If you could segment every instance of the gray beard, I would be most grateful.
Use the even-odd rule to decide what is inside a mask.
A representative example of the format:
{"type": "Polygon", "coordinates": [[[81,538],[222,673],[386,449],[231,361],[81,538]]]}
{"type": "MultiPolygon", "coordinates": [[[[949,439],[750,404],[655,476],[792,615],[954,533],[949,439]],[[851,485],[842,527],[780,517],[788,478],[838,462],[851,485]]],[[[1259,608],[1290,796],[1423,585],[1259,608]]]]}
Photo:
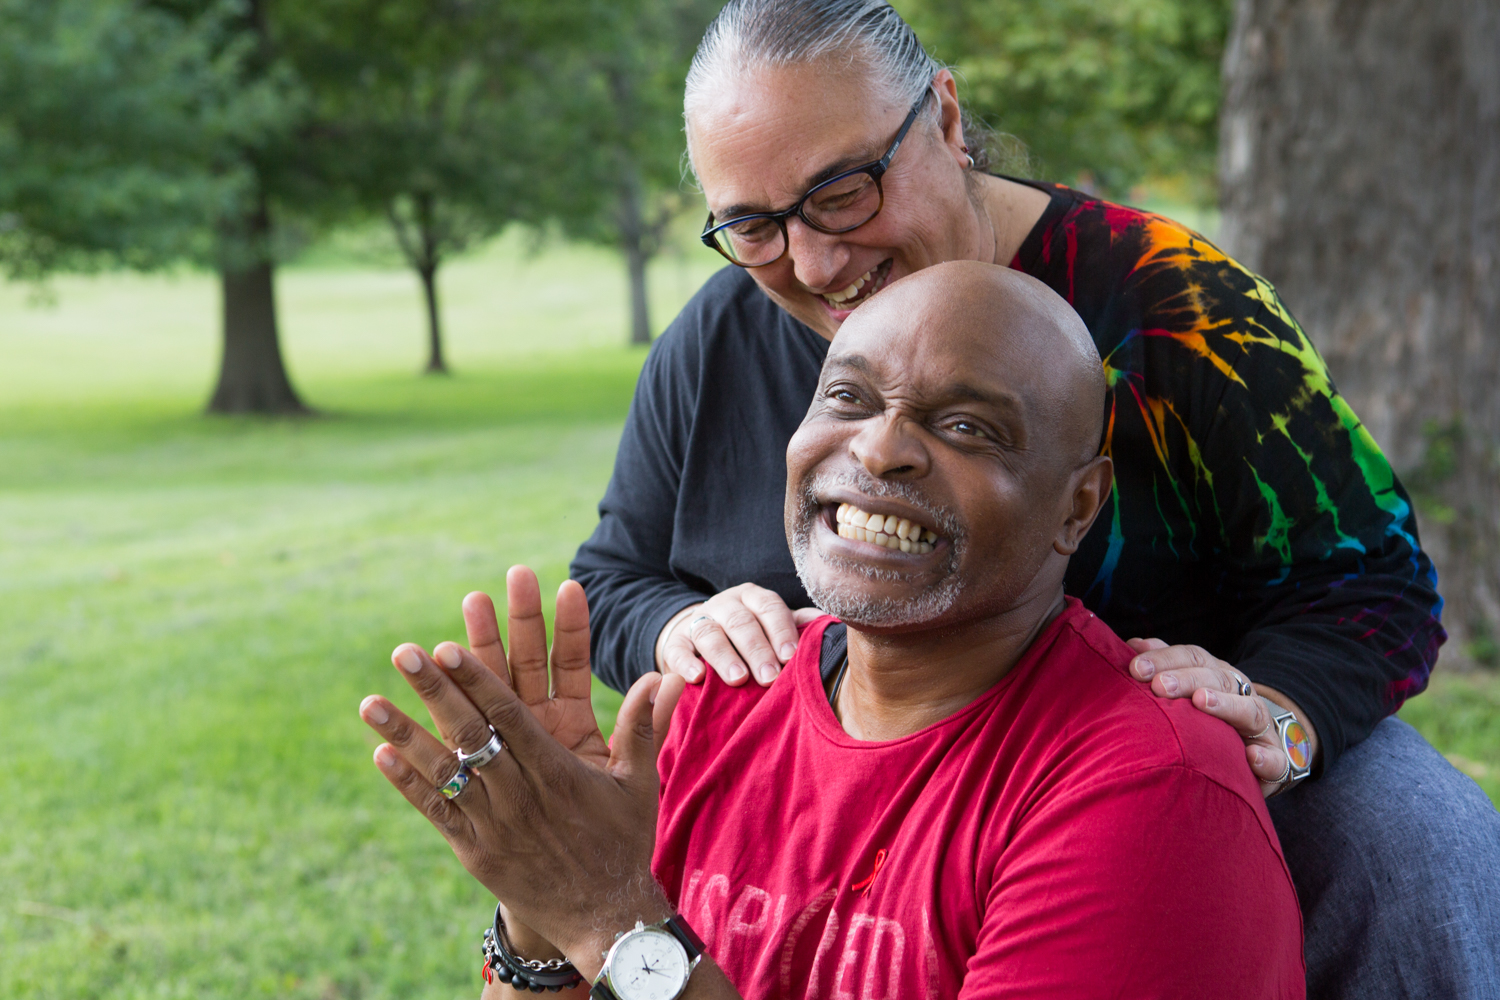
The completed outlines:
{"type": "MultiPolygon", "coordinates": [[[[880,481],[860,471],[818,476],[805,481],[797,495],[791,544],[795,568],[802,585],[817,607],[854,627],[895,628],[923,625],[942,617],[955,605],[964,587],[957,570],[965,544],[965,535],[956,517],[926,500],[921,492],[904,483],[880,481]],[[939,583],[908,599],[864,598],[816,585],[808,576],[807,567],[813,528],[821,510],[815,496],[838,487],[851,487],[871,497],[899,499],[925,512],[934,531],[950,540],[949,552],[938,569],[942,575],[939,583]]],[[[825,563],[879,582],[905,582],[909,575],[823,552],[825,563]]]]}

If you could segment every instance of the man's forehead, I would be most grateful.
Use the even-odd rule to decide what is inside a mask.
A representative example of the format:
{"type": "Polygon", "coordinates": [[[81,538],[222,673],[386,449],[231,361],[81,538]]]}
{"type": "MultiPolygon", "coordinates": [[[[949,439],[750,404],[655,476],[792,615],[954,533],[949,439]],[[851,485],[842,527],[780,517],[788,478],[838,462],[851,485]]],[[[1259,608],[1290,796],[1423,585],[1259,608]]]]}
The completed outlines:
{"type": "Polygon", "coordinates": [[[1015,385],[1006,368],[984,353],[943,350],[944,344],[923,345],[918,336],[887,344],[887,349],[870,351],[865,345],[850,345],[850,350],[833,350],[825,361],[824,380],[840,372],[858,372],[880,388],[900,388],[934,404],[970,402],[1018,412],[1025,410],[1023,386],[1015,385]]]}

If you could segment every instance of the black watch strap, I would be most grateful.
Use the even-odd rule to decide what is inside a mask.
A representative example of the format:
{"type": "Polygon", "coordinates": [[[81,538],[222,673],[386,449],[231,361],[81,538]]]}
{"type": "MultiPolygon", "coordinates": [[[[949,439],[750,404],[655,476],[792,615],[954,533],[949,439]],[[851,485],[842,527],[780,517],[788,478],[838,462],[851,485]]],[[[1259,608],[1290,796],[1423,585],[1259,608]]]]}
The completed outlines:
{"type": "Polygon", "coordinates": [[[664,922],[664,928],[676,938],[683,946],[687,953],[690,964],[695,963],[701,957],[705,950],[705,945],[679,912],[664,922]]]}

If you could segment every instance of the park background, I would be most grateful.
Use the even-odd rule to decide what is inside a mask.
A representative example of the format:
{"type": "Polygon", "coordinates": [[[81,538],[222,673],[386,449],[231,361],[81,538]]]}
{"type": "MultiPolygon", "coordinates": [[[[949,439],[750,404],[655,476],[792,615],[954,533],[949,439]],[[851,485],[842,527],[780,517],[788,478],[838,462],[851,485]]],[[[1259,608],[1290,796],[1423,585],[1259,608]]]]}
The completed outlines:
{"type": "MultiPolygon", "coordinates": [[[[470,589],[501,591],[505,567],[522,561],[538,570],[546,594],[564,579],[575,546],[589,533],[649,337],[722,263],[695,239],[702,208],[680,176],[680,77],[716,3],[0,0],[0,997],[474,997],[480,929],[489,917],[484,893],[373,768],[374,738],[354,713],[366,693],[418,707],[388,663],[393,645],[462,637],[459,600],[470,589]]],[[[1267,0],[897,3],[940,58],[958,64],[966,98],[1005,133],[993,145],[1003,170],[1068,181],[1181,219],[1260,256],[1418,495],[1425,541],[1482,597],[1492,568],[1494,418],[1462,387],[1432,388],[1433,370],[1494,384],[1488,347],[1496,335],[1493,294],[1465,285],[1468,313],[1442,313],[1420,357],[1395,367],[1396,386],[1377,383],[1356,360],[1401,331],[1362,327],[1354,346],[1338,308],[1299,288],[1336,283],[1342,299],[1390,295],[1388,255],[1449,238],[1445,205],[1394,193],[1402,171],[1445,180],[1476,203],[1497,175],[1495,109],[1452,98],[1485,83],[1466,68],[1458,5],[1323,2],[1310,15],[1267,0]],[[1307,241],[1305,191],[1327,171],[1342,179],[1312,195],[1327,220],[1343,201],[1375,217],[1375,235],[1352,250],[1382,288],[1377,293],[1338,271],[1351,251],[1285,273],[1276,239],[1307,241]],[[1289,122],[1307,121],[1296,156],[1277,152],[1289,122]],[[1357,136],[1339,130],[1343,110],[1368,102],[1357,136]],[[1240,122],[1268,139],[1222,151],[1240,122]]],[[[1454,634],[1429,690],[1401,712],[1500,801],[1500,697],[1487,598],[1449,603],[1454,634]]],[[[1475,232],[1451,252],[1500,260],[1493,214],[1463,217],[1475,232]]],[[[600,687],[595,709],[609,727],[618,698],[600,687]]]]}

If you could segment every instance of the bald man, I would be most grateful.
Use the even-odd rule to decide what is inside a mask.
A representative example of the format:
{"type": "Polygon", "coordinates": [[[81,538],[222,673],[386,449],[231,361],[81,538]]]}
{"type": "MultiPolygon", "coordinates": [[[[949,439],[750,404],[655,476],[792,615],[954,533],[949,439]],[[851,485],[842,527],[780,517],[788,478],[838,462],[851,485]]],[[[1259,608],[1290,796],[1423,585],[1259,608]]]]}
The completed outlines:
{"type": "MultiPolygon", "coordinates": [[[[1043,283],[1001,266],[957,261],[924,269],[889,286],[845,322],[833,340],[812,406],[787,451],[786,531],[801,582],[826,615],[807,626],[779,684],[730,687],[715,674],[682,692],[659,758],[659,809],[647,880],[643,847],[622,847],[619,815],[649,816],[656,785],[620,778],[621,801],[554,770],[563,754],[518,717],[438,718],[444,732],[478,742],[491,722],[505,734],[521,772],[535,765],[547,779],[488,786],[454,823],[437,803],[429,812],[441,829],[479,830],[480,847],[449,834],[464,861],[509,908],[510,939],[533,960],[552,956],[530,928],[541,928],[588,978],[615,932],[672,919],[697,931],[709,960],[687,982],[683,997],[1157,997],[1272,998],[1304,996],[1300,912],[1260,790],[1233,730],[1182,701],[1161,701],[1127,672],[1132,650],[1063,590],[1064,570],[1111,490],[1111,462],[1098,453],[1105,387],[1100,359],[1079,317],[1043,283]],[[505,858],[531,859],[532,881],[521,880],[505,858]]],[[[634,688],[625,703],[607,775],[631,775],[650,768],[651,711],[634,688]]],[[[558,597],[558,643],[587,648],[587,630],[570,598],[558,597]]],[[[650,965],[609,970],[611,981],[650,997],[658,974],[650,965]]],[[[658,716],[682,684],[650,678],[658,716]]],[[[459,669],[459,686],[494,684],[484,671],[459,669]]],[[[501,694],[469,691],[473,704],[500,703],[501,694]]],[[[446,756],[425,779],[443,781],[446,756]]]]}

